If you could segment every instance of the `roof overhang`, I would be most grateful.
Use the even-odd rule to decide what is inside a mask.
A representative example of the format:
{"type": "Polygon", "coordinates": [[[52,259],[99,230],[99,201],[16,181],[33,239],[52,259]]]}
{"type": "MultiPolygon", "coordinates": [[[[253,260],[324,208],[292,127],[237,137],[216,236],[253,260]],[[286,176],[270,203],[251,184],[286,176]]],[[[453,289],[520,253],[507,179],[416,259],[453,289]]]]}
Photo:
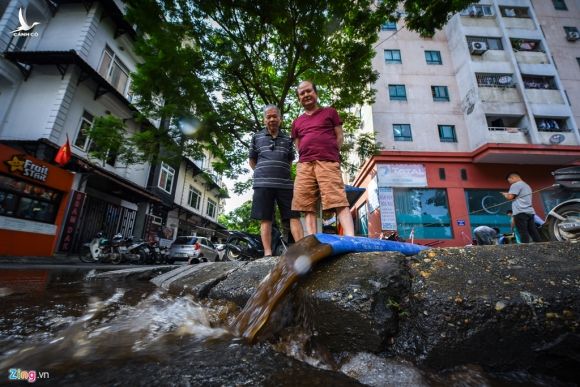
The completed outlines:
{"type": "MultiPolygon", "coordinates": [[[[125,33],[129,35],[133,39],[135,39],[137,35],[136,31],[132,25],[127,21],[123,12],[117,5],[114,0],[99,0],[105,10],[105,14],[111,18],[115,24],[116,28],[114,37],[116,38],[125,33]]],[[[47,2],[52,10],[53,14],[57,12],[60,5],[82,3],[88,11],[94,2],[89,0],[52,0],[47,2]]]]}
{"type": "Polygon", "coordinates": [[[520,164],[541,165],[571,165],[580,161],[580,146],[574,146],[552,145],[549,146],[537,145],[502,144],[485,144],[473,152],[473,163],[513,164],[516,165],[520,164]]]}

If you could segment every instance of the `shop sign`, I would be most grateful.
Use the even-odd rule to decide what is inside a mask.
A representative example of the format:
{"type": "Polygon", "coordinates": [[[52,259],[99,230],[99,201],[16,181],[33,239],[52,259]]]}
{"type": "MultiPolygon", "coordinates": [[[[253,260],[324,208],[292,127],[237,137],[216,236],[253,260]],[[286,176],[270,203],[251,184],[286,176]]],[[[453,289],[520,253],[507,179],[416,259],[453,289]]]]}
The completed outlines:
{"type": "Polygon", "coordinates": [[[381,164],[377,166],[378,187],[427,187],[426,171],[424,165],[420,164],[381,164]]]}
{"type": "Polygon", "coordinates": [[[65,226],[63,229],[62,237],[60,243],[59,251],[68,251],[71,249],[76,227],[75,227],[79,221],[86,194],[78,191],[74,191],[71,202],[69,211],[65,223],[64,221],[65,226]]]}
{"type": "Polygon", "coordinates": [[[379,187],[378,192],[378,197],[380,206],[381,220],[381,230],[397,230],[396,215],[395,210],[393,190],[392,188],[379,187]]]}
{"type": "Polygon", "coordinates": [[[43,165],[36,164],[22,155],[14,155],[10,160],[4,161],[9,167],[9,172],[16,174],[36,180],[43,182],[45,182],[48,176],[48,167],[43,165]]]}

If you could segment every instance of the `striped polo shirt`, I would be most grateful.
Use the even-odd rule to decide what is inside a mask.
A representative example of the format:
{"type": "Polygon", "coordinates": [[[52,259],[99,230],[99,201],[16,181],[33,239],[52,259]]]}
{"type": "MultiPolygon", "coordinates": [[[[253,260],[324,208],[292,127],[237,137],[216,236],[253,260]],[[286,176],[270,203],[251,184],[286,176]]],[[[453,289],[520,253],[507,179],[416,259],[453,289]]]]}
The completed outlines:
{"type": "Polygon", "coordinates": [[[248,158],[256,160],[256,166],[254,170],[253,188],[268,188],[293,189],[293,182],[290,177],[290,169],[292,160],[294,160],[294,146],[291,139],[287,134],[280,130],[275,140],[271,135],[266,128],[253,135],[248,158]]]}

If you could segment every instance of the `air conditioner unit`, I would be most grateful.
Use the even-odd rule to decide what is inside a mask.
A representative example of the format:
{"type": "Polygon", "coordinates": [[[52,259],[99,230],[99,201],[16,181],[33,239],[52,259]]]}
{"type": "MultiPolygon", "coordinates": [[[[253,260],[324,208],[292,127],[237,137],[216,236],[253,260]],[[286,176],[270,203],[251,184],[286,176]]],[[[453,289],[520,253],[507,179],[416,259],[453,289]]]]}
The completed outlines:
{"type": "Polygon", "coordinates": [[[151,215],[150,214],[151,218],[151,223],[154,224],[158,225],[162,225],[162,218],[157,216],[151,215]]]}
{"type": "Polygon", "coordinates": [[[569,31],[568,33],[567,31],[566,37],[568,41],[575,41],[579,39],[580,39],[580,32],[576,31],[569,31]]]}
{"type": "Polygon", "coordinates": [[[487,43],[484,41],[473,41],[469,43],[470,52],[471,54],[476,55],[481,55],[487,51],[488,47],[487,48],[487,43]]]}

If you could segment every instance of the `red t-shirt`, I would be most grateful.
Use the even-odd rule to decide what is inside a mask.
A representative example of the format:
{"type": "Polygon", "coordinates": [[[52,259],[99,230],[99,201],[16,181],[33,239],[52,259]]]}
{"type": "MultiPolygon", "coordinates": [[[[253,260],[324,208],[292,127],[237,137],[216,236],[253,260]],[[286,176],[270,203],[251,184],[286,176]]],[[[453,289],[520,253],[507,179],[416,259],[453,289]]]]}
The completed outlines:
{"type": "Polygon", "coordinates": [[[342,122],[336,110],[330,107],[320,108],[311,115],[305,113],[295,119],[292,125],[292,139],[299,139],[299,162],[322,161],[329,161],[340,162],[339,152],[335,130],[336,126],[342,125],[342,122]]]}

